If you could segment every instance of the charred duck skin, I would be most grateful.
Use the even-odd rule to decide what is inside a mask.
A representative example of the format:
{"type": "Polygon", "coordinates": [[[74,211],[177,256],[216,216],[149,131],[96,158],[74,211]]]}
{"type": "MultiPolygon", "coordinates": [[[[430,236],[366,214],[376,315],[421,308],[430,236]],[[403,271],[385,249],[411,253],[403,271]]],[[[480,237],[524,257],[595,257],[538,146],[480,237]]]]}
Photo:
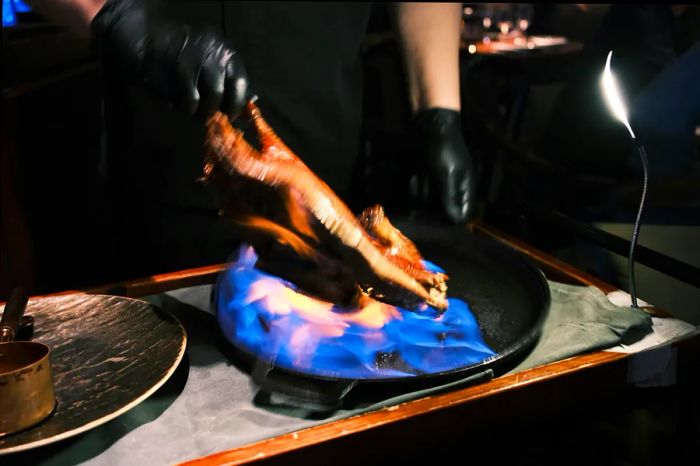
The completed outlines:
{"type": "MultiPolygon", "coordinates": [[[[223,187],[228,203],[222,212],[245,226],[254,245],[265,249],[266,240],[273,239],[290,251],[315,263],[322,272],[330,270],[352,286],[344,291],[360,288],[367,293],[390,301],[400,296],[411,297],[440,309],[447,308],[445,275],[428,271],[422,265],[420,256],[414,244],[389,223],[379,205],[368,209],[357,218],[326,184],[313,173],[280,139],[263,119],[257,106],[250,102],[242,117],[249,119],[257,133],[260,151],[244,140],[243,132],[233,127],[225,115],[217,113],[209,120],[206,147],[205,177],[223,187]]],[[[305,274],[289,273],[297,277],[305,274]]]]}

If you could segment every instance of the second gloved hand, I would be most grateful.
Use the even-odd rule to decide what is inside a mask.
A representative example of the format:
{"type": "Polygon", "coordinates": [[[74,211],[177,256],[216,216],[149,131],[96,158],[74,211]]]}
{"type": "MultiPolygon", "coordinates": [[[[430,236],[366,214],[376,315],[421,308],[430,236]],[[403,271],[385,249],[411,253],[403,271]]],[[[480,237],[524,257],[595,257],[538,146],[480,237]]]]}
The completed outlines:
{"type": "Polygon", "coordinates": [[[472,157],[464,141],[461,124],[461,117],[458,111],[441,108],[431,108],[420,112],[414,120],[414,128],[419,148],[420,165],[426,168],[428,177],[424,181],[421,196],[424,203],[430,202],[429,198],[438,199],[446,216],[454,223],[462,223],[469,219],[474,212],[476,182],[476,172],[472,157]]]}
{"type": "Polygon", "coordinates": [[[115,70],[123,74],[125,79],[135,79],[143,81],[158,96],[166,101],[169,106],[188,113],[208,117],[218,110],[234,116],[251,96],[245,71],[238,54],[216,33],[211,31],[203,32],[193,30],[188,25],[180,24],[162,19],[154,3],[148,0],[109,0],[93,19],[91,27],[93,36],[100,58],[109,70],[115,70]]]}

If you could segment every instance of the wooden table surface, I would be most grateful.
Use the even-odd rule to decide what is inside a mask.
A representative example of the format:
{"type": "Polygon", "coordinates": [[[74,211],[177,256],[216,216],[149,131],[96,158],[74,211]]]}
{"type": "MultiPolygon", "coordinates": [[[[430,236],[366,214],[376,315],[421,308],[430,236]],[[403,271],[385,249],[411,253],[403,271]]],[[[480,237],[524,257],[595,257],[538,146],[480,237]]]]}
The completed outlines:
{"type": "MultiPolygon", "coordinates": [[[[410,459],[412,454],[444,444],[454,445],[464,441],[477,426],[481,429],[523,421],[534,415],[543,416],[572,405],[592,406],[629,399],[636,388],[627,383],[628,365],[633,356],[623,353],[599,351],[577,356],[514,374],[498,377],[488,382],[426,397],[370,412],[318,425],[193,460],[184,464],[198,465],[264,463],[287,464],[349,464],[410,459]]],[[[503,242],[524,254],[543,270],[549,279],[561,282],[596,286],[604,292],[615,291],[614,287],[483,223],[476,221],[469,226],[471,230],[503,242]]],[[[138,297],[184,287],[212,283],[227,264],[216,265],[95,288],[87,291],[133,297],[138,297]]],[[[677,379],[683,382],[684,390],[691,393],[700,386],[697,369],[700,365],[700,337],[696,336],[674,343],[673,349],[677,351],[677,379]]],[[[697,399],[692,395],[682,399],[690,404],[691,415],[697,412],[697,399]]],[[[697,417],[690,421],[690,436],[696,427],[697,417]]],[[[663,316],[662,312],[647,308],[650,313],[663,316]]]]}

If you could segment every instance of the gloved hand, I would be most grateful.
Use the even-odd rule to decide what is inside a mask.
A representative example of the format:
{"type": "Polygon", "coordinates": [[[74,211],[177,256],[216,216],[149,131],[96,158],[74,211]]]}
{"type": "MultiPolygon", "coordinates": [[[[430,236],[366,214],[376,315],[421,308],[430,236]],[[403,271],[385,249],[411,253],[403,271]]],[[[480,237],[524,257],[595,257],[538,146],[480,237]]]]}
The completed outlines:
{"type": "Polygon", "coordinates": [[[419,181],[419,196],[423,204],[439,201],[446,216],[454,223],[463,223],[474,214],[476,183],[476,173],[473,160],[463,138],[460,113],[458,111],[441,108],[432,108],[420,112],[414,119],[414,131],[419,147],[419,164],[428,176],[419,181]]]}
{"type": "Polygon", "coordinates": [[[215,32],[201,32],[192,30],[188,25],[168,21],[160,17],[156,4],[148,0],[109,0],[92,21],[91,28],[94,41],[101,59],[109,69],[122,73],[124,79],[136,79],[142,81],[171,107],[206,118],[218,110],[233,116],[242,108],[251,96],[245,71],[238,54],[215,32]]]}

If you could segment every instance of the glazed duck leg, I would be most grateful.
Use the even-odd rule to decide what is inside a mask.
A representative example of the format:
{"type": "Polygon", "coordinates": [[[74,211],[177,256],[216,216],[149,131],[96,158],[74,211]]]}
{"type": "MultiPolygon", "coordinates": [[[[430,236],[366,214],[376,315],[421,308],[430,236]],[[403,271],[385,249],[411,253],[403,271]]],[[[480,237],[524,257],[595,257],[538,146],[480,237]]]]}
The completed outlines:
{"type": "Polygon", "coordinates": [[[245,116],[251,120],[258,134],[261,150],[254,149],[244,138],[243,133],[232,126],[225,115],[217,113],[209,121],[206,141],[207,155],[205,174],[211,180],[223,180],[231,197],[238,196],[244,199],[254,190],[268,202],[248,203],[238,199],[224,212],[247,226],[286,245],[297,253],[317,262],[329,261],[334,257],[347,265],[343,273],[355,274],[355,283],[371,295],[373,289],[379,298],[406,293],[436,308],[443,309],[447,308],[445,276],[427,271],[420,262],[420,256],[413,245],[381,215],[365,215],[365,226],[321,179],[317,177],[277,136],[263,119],[258,108],[251,101],[246,108],[245,116]]]}

